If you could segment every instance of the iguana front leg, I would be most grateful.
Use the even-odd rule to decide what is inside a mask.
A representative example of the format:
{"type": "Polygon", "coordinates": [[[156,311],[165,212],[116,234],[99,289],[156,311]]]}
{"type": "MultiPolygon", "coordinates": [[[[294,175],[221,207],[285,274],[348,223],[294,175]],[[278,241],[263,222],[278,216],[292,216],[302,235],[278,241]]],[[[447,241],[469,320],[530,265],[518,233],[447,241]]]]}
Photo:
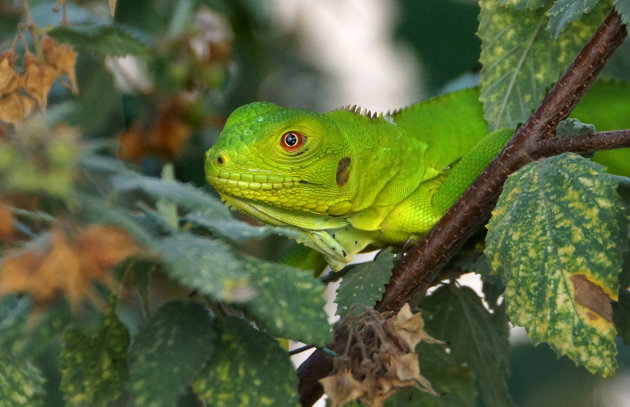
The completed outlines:
{"type": "Polygon", "coordinates": [[[358,253],[374,240],[373,232],[356,230],[350,226],[342,228],[329,230],[312,231],[304,230],[297,230],[297,240],[305,245],[322,253],[328,263],[334,271],[339,271],[349,262],[353,259],[354,255],[358,253]]]}

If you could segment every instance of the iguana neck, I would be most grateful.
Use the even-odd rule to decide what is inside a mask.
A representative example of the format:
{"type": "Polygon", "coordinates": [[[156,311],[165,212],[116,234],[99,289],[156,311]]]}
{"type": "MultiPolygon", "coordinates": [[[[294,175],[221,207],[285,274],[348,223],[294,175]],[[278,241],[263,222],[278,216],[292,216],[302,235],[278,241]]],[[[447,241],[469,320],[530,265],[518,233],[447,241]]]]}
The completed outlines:
{"type": "MultiPolygon", "coordinates": [[[[356,190],[353,200],[352,212],[359,212],[367,208],[394,205],[412,192],[421,181],[425,170],[423,156],[428,144],[415,139],[409,129],[399,125],[389,115],[366,115],[343,110],[337,110],[324,114],[335,121],[341,133],[344,134],[350,146],[349,166],[342,169],[348,172],[349,180],[354,183],[356,190]],[[413,167],[407,164],[412,157],[416,158],[413,167]],[[415,176],[409,180],[409,176],[415,176]]],[[[343,166],[340,160],[339,170],[343,166]]]]}

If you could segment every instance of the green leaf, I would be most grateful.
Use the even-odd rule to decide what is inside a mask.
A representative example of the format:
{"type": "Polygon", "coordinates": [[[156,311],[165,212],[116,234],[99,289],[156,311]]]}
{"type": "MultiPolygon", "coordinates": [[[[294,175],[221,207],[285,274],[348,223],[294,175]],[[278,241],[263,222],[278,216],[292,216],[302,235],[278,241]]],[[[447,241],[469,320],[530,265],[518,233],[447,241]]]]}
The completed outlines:
{"type": "Polygon", "coordinates": [[[168,407],[176,405],[179,396],[183,395],[205,363],[211,358],[217,337],[212,320],[207,310],[197,303],[170,302],[159,309],[153,318],[136,336],[131,351],[130,374],[130,389],[131,397],[137,406],[156,407],[163,406],[168,407]]]}
{"type": "Polygon", "coordinates": [[[548,27],[552,34],[552,38],[556,40],[564,29],[566,25],[580,18],[584,14],[589,12],[597,5],[600,0],[557,0],[547,12],[549,18],[548,27]]]}
{"type": "Polygon", "coordinates": [[[604,13],[608,11],[604,4],[579,21],[568,24],[562,36],[562,41],[553,41],[550,32],[546,30],[547,20],[544,9],[520,11],[510,7],[500,5],[497,0],[482,0],[478,34],[482,41],[481,61],[483,65],[482,71],[480,100],[484,103],[484,112],[490,131],[502,128],[514,128],[520,123],[524,122],[543,98],[547,90],[567,67],[594,32],[603,19],[604,13]]]}
{"type": "Polygon", "coordinates": [[[394,257],[390,249],[385,249],[378,254],[374,261],[367,262],[351,266],[351,270],[344,276],[337,290],[337,295],[335,301],[337,304],[337,314],[342,318],[349,312],[353,305],[358,304],[371,308],[381,299],[385,286],[390,281],[394,257]]]}
{"type": "Polygon", "coordinates": [[[616,367],[615,329],[611,319],[610,299],[616,300],[619,287],[618,278],[626,245],[628,227],[623,204],[616,191],[617,181],[603,171],[603,167],[574,154],[564,154],[529,164],[510,176],[488,226],[486,253],[494,273],[498,274],[508,283],[504,294],[508,313],[513,323],[525,327],[534,344],[546,340],[558,354],[567,356],[591,371],[607,376],[612,374],[616,367]]]}
{"type": "Polygon", "coordinates": [[[235,253],[223,242],[183,233],[161,240],[159,250],[164,256],[168,274],[185,285],[215,299],[235,303],[247,303],[242,306],[256,321],[276,335],[323,345],[330,340],[330,329],[323,308],[325,302],[322,296],[324,287],[309,273],[276,263],[262,261],[235,253]]]}
{"type": "MultiPolygon", "coordinates": [[[[423,317],[426,323],[426,330],[428,334],[449,344],[452,356],[459,364],[466,363],[471,367],[476,376],[484,404],[489,407],[512,405],[505,380],[508,368],[509,335],[507,322],[503,308],[497,308],[492,315],[484,307],[480,299],[472,289],[465,287],[458,287],[451,284],[441,287],[423,301],[420,305],[423,310],[423,317]]],[[[428,380],[433,379],[427,375],[428,380]]]]}
{"type": "Polygon", "coordinates": [[[184,183],[140,175],[132,171],[124,171],[112,178],[115,189],[121,192],[136,190],[140,190],[157,199],[162,198],[166,199],[187,209],[204,209],[211,210],[218,216],[222,215],[226,217],[230,216],[229,209],[213,196],[204,192],[200,189],[184,183]]]}
{"type": "Polygon", "coordinates": [[[235,253],[223,242],[216,240],[204,238],[184,233],[180,233],[161,240],[158,245],[159,251],[163,256],[167,269],[167,274],[191,289],[195,289],[217,300],[233,302],[243,302],[251,299],[255,293],[251,289],[245,265],[241,258],[235,253]]]}
{"type": "Polygon", "coordinates": [[[266,237],[274,233],[276,228],[268,226],[253,226],[246,222],[240,221],[234,218],[223,210],[217,211],[213,208],[192,211],[184,217],[184,220],[190,222],[194,225],[204,227],[222,238],[237,242],[241,242],[249,239],[266,237]]]}
{"type": "Polygon", "coordinates": [[[548,3],[548,0],[499,0],[499,4],[509,6],[514,8],[518,10],[529,9],[535,9],[540,8],[544,6],[548,3]]]}
{"type": "Polygon", "coordinates": [[[597,131],[594,125],[590,124],[583,123],[579,120],[574,118],[569,118],[560,122],[557,127],[556,132],[556,137],[569,137],[585,135],[593,134],[597,131]]]}
{"type": "Polygon", "coordinates": [[[442,347],[434,344],[419,343],[416,348],[416,352],[420,354],[420,370],[422,375],[427,378],[440,397],[436,397],[414,388],[409,391],[399,391],[386,401],[385,407],[404,407],[408,406],[437,407],[474,407],[477,394],[474,384],[475,377],[470,367],[458,361],[442,347]]]}
{"type": "Polygon", "coordinates": [[[25,406],[34,407],[43,406],[44,396],[44,391],[43,387],[45,380],[40,371],[29,363],[19,363],[11,359],[4,357],[0,357],[0,407],[21,407],[25,406]]]}
{"type": "Polygon", "coordinates": [[[615,0],[613,1],[615,9],[620,13],[622,18],[622,22],[627,25],[630,21],[630,2],[626,0],[615,0]]]}
{"type": "Polygon", "coordinates": [[[622,289],[619,296],[618,302],[612,304],[614,314],[613,315],[613,319],[615,326],[619,333],[619,334],[626,345],[630,345],[630,292],[626,289],[622,289]]]}
{"type": "Polygon", "coordinates": [[[97,53],[114,56],[139,55],[146,54],[148,50],[145,44],[121,28],[108,25],[103,25],[99,26],[74,27],[64,26],[57,26],[46,33],[57,41],[69,44],[74,48],[78,50],[97,53]]]}
{"type": "Polygon", "coordinates": [[[15,356],[24,338],[24,330],[27,320],[28,314],[31,308],[29,300],[25,297],[19,298],[14,295],[8,295],[0,300],[0,349],[9,354],[15,356]]]}
{"type": "Polygon", "coordinates": [[[324,286],[308,271],[300,270],[279,264],[257,260],[252,260],[247,263],[247,268],[252,287],[257,294],[244,307],[257,324],[277,337],[288,338],[322,346],[332,340],[331,330],[324,309],[325,301],[323,297],[324,286]]]}
{"type": "Polygon", "coordinates": [[[202,227],[222,238],[234,242],[239,243],[249,239],[260,238],[276,234],[297,240],[301,238],[300,234],[289,228],[269,226],[253,226],[246,222],[234,218],[231,214],[227,213],[224,205],[221,205],[220,211],[213,208],[198,209],[190,212],[184,218],[184,220],[191,223],[196,226],[202,227]]]}
{"type": "Polygon", "coordinates": [[[194,391],[207,405],[215,407],[255,406],[293,407],[298,405],[297,378],[292,364],[287,354],[271,336],[257,330],[240,320],[230,317],[221,325],[221,335],[218,347],[212,359],[196,380],[193,387],[194,391]]]}
{"type": "Polygon", "coordinates": [[[64,394],[64,398],[67,406],[105,406],[120,396],[124,388],[127,377],[127,350],[129,343],[129,337],[126,329],[117,319],[114,306],[112,306],[100,327],[93,332],[86,332],[75,328],[67,330],[63,335],[64,346],[61,352],[60,359],[62,378],[60,387],[64,394]]]}

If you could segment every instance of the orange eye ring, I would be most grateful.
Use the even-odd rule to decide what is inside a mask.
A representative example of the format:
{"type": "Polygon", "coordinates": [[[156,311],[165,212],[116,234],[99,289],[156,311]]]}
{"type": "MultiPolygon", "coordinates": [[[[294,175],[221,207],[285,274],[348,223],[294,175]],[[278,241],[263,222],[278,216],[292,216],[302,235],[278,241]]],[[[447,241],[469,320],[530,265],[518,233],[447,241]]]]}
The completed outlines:
{"type": "Polygon", "coordinates": [[[306,138],[303,134],[295,131],[290,131],[283,134],[280,143],[284,150],[288,152],[293,152],[299,149],[303,145],[306,138]]]}

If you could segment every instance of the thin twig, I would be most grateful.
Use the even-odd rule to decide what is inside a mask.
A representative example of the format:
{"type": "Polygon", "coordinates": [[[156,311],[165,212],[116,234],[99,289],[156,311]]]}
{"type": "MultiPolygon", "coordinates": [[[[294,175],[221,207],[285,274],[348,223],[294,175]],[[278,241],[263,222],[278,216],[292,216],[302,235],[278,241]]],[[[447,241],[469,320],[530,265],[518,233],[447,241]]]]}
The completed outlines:
{"type": "Polygon", "coordinates": [[[289,357],[290,356],[294,356],[295,355],[314,348],[314,345],[305,345],[298,348],[296,348],[288,352],[289,357]]]}

